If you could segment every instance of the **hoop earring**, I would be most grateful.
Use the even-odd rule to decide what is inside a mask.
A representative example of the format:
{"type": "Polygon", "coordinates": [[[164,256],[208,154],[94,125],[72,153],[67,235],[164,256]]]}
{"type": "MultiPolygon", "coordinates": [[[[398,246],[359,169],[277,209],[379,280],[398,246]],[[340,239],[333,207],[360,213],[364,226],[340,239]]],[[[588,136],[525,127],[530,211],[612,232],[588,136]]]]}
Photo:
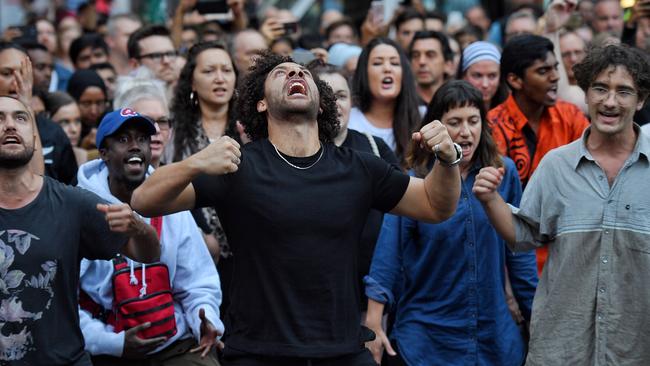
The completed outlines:
{"type": "Polygon", "coordinates": [[[190,100],[192,103],[192,105],[196,107],[198,104],[198,99],[195,91],[192,91],[190,94],[190,100]]]}

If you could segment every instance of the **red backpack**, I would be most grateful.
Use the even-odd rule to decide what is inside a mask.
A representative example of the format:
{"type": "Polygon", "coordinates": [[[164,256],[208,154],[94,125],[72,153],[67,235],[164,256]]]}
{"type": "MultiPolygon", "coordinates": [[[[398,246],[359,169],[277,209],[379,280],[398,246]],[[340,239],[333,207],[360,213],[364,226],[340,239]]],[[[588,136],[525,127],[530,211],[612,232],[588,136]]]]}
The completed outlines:
{"type": "MultiPolygon", "coordinates": [[[[112,311],[102,314],[98,310],[99,305],[94,303],[87,294],[80,289],[80,306],[91,313],[95,317],[101,318],[113,326],[116,333],[126,330],[147,322],[151,323],[150,327],[137,333],[139,338],[148,339],[163,336],[167,338],[172,337],[177,331],[174,313],[174,303],[170,283],[168,267],[163,263],[159,262],[135,266],[133,262],[129,263],[124,257],[119,255],[112,260],[114,271],[112,276],[113,298],[113,307],[112,311]]],[[[162,217],[151,218],[151,225],[154,226],[160,239],[162,228],[162,217]]]]}

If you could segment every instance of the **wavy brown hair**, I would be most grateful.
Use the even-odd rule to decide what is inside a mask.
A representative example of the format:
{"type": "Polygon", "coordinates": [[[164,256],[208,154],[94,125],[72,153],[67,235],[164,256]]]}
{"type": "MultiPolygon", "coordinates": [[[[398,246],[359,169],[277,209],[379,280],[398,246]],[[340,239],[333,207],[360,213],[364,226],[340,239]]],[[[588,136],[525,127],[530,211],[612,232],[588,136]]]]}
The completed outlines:
{"type": "MultiPolygon", "coordinates": [[[[499,167],[503,167],[503,162],[496,145],[491,135],[491,128],[489,127],[483,100],[481,92],[468,82],[463,80],[453,80],[442,85],[435,94],[428,106],[425,116],[423,117],[421,125],[437,120],[441,121],[444,114],[453,109],[466,107],[470,106],[478,109],[481,119],[481,132],[480,139],[475,153],[472,159],[472,164],[478,161],[481,167],[492,166],[499,167]]],[[[420,148],[419,144],[415,144],[411,143],[408,155],[406,157],[407,166],[415,171],[416,176],[423,177],[428,173],[435,157],[430,153],[420,148]]]]}
{"type": "Polygon", "coordinates": [[[645,100],[650,94],[650,64],[647,53],[639,49],[625,45],[609,45],[604,47],[594,47],[589,50],[582,62],[573,66],[574,74],[578,85],[586,93],[593,82],[602,72],[607,70],[611,67],[615,67],[620,66],[626,69],[630,76],[632,76],[639,96],[639,100],[645,100]]]}
{"type": "MultiPolygon", "coordinates": [[[[265,51],[256,61],[243,81],[239,88],[238,110],[242,117],[240,122],[244,127],[246,134],[254,141],[268,137],[268,130],[266,113],[257,111],[257,103],[264,98],[264,84],[269,73],[278,65],[287,62],[295,62],[289,57],[284,57],[265,51]]],[[[337,134],[340,127],[337,115],[336,99],[332,90],[328,84],[319,79],[317,75],[312,75],[320,95],[320,107],[322,111],[317,117],[319,135],[319,139],[324,142],[332,141],[337,134]]]]}

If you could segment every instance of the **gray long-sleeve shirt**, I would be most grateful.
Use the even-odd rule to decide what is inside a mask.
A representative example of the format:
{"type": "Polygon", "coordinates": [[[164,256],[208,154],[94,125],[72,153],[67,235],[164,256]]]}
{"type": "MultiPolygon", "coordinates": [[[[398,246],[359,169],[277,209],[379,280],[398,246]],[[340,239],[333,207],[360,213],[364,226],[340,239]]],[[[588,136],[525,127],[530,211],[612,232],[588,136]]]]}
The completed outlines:
{"type": "Polygon", "coordinates": [[[650,365],[650,219],[650,137],[641,133],[639,127],[634,125],[638,136],[636,145],[611,187],[603,170],[599,167],[586,147],[586,139],[591,129],[586,130],[581,139],[548,153],[538,167],[524,193],[519,210],[513,207],[517,242],[512,249],[523,250],[548,244],[549,254],[533,303],[530,349],[526,365],[650,365]]]}

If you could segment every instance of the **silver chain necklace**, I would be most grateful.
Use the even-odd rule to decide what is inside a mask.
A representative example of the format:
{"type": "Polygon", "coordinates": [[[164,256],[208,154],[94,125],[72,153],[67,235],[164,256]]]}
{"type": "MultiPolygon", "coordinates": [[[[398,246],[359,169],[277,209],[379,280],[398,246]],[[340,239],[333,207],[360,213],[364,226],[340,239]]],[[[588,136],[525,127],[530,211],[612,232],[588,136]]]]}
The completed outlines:
{"type": "Polygon", "coordinates": [[[296,169],[301,170],[305,170],[309,169],[318,163],[321,159],[324,153],[324,147],[320,141],[319,142],[321,151],[318,157],[315,162],[305,167],[301,167],[291,163],[280,153],[276,146],[271,142],[271,144],[274,148],[278,156],[286,163],[290,166],[296,169]]]}

